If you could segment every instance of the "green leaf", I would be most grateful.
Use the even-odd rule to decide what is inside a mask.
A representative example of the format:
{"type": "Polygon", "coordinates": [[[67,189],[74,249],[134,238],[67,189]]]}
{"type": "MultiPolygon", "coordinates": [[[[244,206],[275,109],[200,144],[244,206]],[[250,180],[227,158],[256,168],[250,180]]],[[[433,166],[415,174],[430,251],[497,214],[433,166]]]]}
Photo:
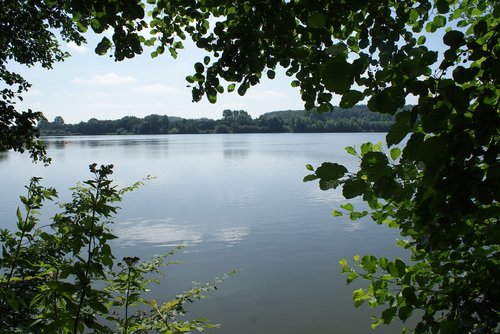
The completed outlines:
{"type": "Polygon", "coordinates": [[[389,131],[386,136],[387,145],[390,146],[400,143],[407,135],[412,129],[411,123],[411,113],[408,111],[402,111],[396,115],[396,121],[391,127],[389,131]]]}
{"type": "Polygon", "coordinates": [[[358,274],[356,272],[352,271],[351,271],[349,275],[346,279],[346,284],[350,284],[353,281],[358,278],[358,274]]]}
{"type": "Polygon", "coordinates": [[[210,103],[215,104],[217,101],[217,93],[213,94],[211,94],[207,92],[207,97],[210,103]]]}
{"type": "Polygon", "coordinates": [[[357,156],[357,153],[354,147],[348,146],[350,147],[345,147],[345,149],[347,152],[348,153],[354,156],[357,156]]]}
{"type": "Polygon", "coordinates": [[[235,89],[236,85],[234,84],[229,84],[227,88],[228,93],[229,92],[233,92],[235,89]]]}
{"type": "Polygon", "coordinates": [[[384,257],[380,257],[379,260],[379,264],[380,268],[384,269],[382,270],[387,270],[388,260],[388,259],[384,257]]]}
{"type": "Polygon", "coordinates": [[[330,91],[339,94],[343,94],[349,90],[352,85],[354,81],[354,77],[352,71],[352,65],[347,62],[345,56],[339,55],[334,58],[328,61],[323,65],[321,73],[321,77],[326,88],[330,91]]]}
{"type": "Polygon", "coordinates": [[[376,176],[371,176],[370,179],[375,179],[375,182],[373,186],[373,189],[378,196],[388,200],[396,198],[399,193],[399,189],[398,184],[393,177],[385,175],[378,175],[376,176]]]}
{"type": "Polygon", "coordinates": [[[410,11],[409,19],[412,21],[416,21],[419,17],[419,13],[416,9],[412,8],[410,11]]]}
{"type": "Polygon", "coordinates": [[[453,77],[457,83],[462,84],[471,81],[476,77],[479,72],[479,68],[475,67],[465,68],[463,66],[459,66],[453,70],[453,77]]]}
{"type": "Polygon", "coordinates": [[[413,310],[410,306],[405,306],[401,308],[400,307],[398,314],[399,318],[403,321],[407,320],[411,315],[413,310]]]}
{"type": "Polygon", "coordinates": [[[400,108],[404,107],[406,100],[405,101],[406,95],[404,89],[400,86],[393,86],[383,90],[380,92],[375,94],[368,102],[368,106],[371,111],[383,113],[392,115],[396,113],[400,108]]]}
{"type": "Polygon", "coordinates": [[[361,260],[361,267],[367,272],[372,274],[376,272],[377,271],[378,263],[377,259],[375,256],[371,255],[365,255],[367,256],[363,256],[361,260]]]}
{"type": "Polygon", "coordinates": [[[369,142],[365,143],[363,143],[360,148],[361,150],[361,155],[363,156],[367,153],[373,151],[373,143],[369,142]]]}
{"type": "Polygon", "coordinates": [[[349,51],[346,45],[342,42],[331,45],[326,50],[326,52],[327,54],[333,57],[340,55],[347,58],[349,51]]]}
{"type": "Polygon", "coordinates": [[[346,199],[350,199],[359,196],[363,194],[366,187],[366,184],[364,180],[359,179],[355,179],[353,180],[349,180],[344,183],[343,190],[343,195],[346,199]]]}
{"type": "Polygon", "coordinates": [[[488,24],[483,20],[481,20],[476,23],[473,28],[474,34],[477,37],[479,37],[485,34],[488,30],[488,24]]]}
{"type": "Polygon", "coordinates": [[[16,215],[18,219],[18,225],[19,229],[22,229],[23,218],[22,215],[20,208],[18,207],[16,211],[16,215]]]}
{"type": "Polygon", "coordinates": [[[378,327],[379,325],[384,323],[384,320],[382,319],[375,319],[373,323],[371,324],[371,328],[372,330],[378,327]]]}
{"type": "Polygon", "coordinates": [[[353,221],[360,219],[366,216],[369,213],[366,211],[359,212],[357,211],[353,211],[349,213],[349,218],[353,221]]]}
{"type": "Polygon", "coordinates": [[[322,103],[317,109],[318,112],[320,113],[324,113],[332,111],[333,108],[330,103],[322,103]]]}
{"type": "Polygon", "coordinates": [[[275,71],[271,70],[268,70],[267,73],[267,77],[270,79],[274,79],[276,74],[275,75],[275,71]]]}
{"type": "Polygon", "coordinates": [[[319,28],[324,28],[326,23],[326,18],[324,14],[319,12],[315,12],[310,15],[309,14],[308,22],[308,26],[312,28],[321,29],[319,28]]]}
{"type": "Polygon", "coordinates": [[[454,30],[449,30],[443,37],[443,43],[453,48],[458,48],[463,45],[465,44],[464,35],[465,34],[460,31],[454,30]]]}
{"type": "Polygon", "coordinates": [[[401,153],[401,150],[397,147],[393,147],[390,151],[391,158],[394,160],[397,160],[399,157],[401,153]]]}
{"type": "Polygon", "coordinates": [[[194,64],[195,71],[200,74],[203,73],[205,68],[203,64],[199,62],[198,62],[194,64]]]}
{"type": "Polygon", "coordinates": [[[390,261],[392,262],[388,262],[387,267],[387,272],[394,277],[399,277],[399,275],[396,267],[394,263],[394,262],[390,261]]]}
{"type": "Polygon", "coordinates": [[[442,321],[440,324],[440,333],[445,334],[451,334],[459,332],[461,327],[460,324],[460,320],[456,319],[458,320],[452,320],[442,321]]]}
{"type": "Polygon", "coordinates": [[[342,271],[343,273],[345,272],[349,272],[350,270],[348,266],[347,261],[346,259],[341,259],[339,262],[339,263],[341,266],[342,271]]]}
{"type": "Polygon", "coordinates": [[[361,92],[354,90],[349,90],[349,91],[342,95],[342,97],[339,106],[346,109],[352,107],[362,100],[363,100],[364,96],[365,95],[361,92]]]}
{"type": "Polygon", "coordinates": [[[435,4],[435,6],[438,11],[438,13],[443,14],[444,14],[448,13],[450,9],[449,6],[448,2],[445,0],[438,0],[435,4]]]}
{"type": "MultiPolygon", "coordinates": [[[[17,312],[19,312],[20,307],[21,305],[19,300],[16,296],[11,293],[8,293],[6,297],[6,299],[8,304],[11,308],[17,312]]],[[[5,296],[3,296],[4,297],[5,299],[5,296]]]]}
{"type": "Polygon", "coordinates": [[[404,276],[406,271],[406,266],[404,262],[400,259],[396,259],[394,262],[397,272],[397,277],[401,277],[400,278],[404,276]]]}
{"type": "Polygon", "coordinates": [[[364,302],[366,300],[370,298],[371,297],[367,296],[363,290],[364,289],[359,288],[359,289],[354,290],[352,295],[353,297],[355,307],[357,307],[361,306],[364,302]]]}
{"type": "Polygon", "coordinates": [[[303,178],[303,182],[308,182],[313,181],[319,178],[318,177],[318,176],[314,175],[316,174],[311,174],[309,175],[308,175],[303,178]]]}
{"type": "Polygon", "coordinates": [[[102,39],[97,45],[95,49],[96,54],[101,55],[102,55],[106,54],[109,49],[111,48],[112,44],[110,40],[106,37],[103,37],[102,39]]]}
{"type": "Polygon", "coordinates": [[[332,212],[332,216],[336,217],[343,216],[343,213],[337,210],[333,210],[332,212]]]}
{"type": "Polygon", "coordinates": [[[311,171],[314,171],[314,169],[312,165],[311,164],[307,164],[306,166],[306,170],[307,169],[311,171]]]}
{"type": "Polygon", "coordinates": [[[347,173],[347,169],[343,166],[336,163],[332,163],[326,162],[321,165],[321,166],[317,168],[316,173],[317,176],[323,180],[335,180],[335,181],[342,177],[347,173]]]}
{"type": "MultiPolygon", "coordinates": [[[[452,84],[447,86],[442,89],[443,94],[446,98],[453,106],[455,108],[459,111],[464,111],[468,109],[470,101],[467,93],[462,87],[452,84]]],[[[460,80],[467,80],[468,78],[467,76],[474,73],[461,73],[457,75],[460,80]]]]}
{"type": "Polygon", "coordinates": [[[432,21],[435,28],[441,28],[445,26],[447,21],[445,16],[441,15],[438,15],[434,17],[433,21],[432,21]]]}
{"type": "Polygon", "coordinates": [[[237,91],[240,96],[244,96],[246,93],[249,87],[249,83],[248,82],[244,82],[246,83],[242,83],[238,88],[237,91]]]}
{"type": "Polygon", "coordinates": [[[388,165],[388,160],[386,155],[380,152],[368,152],[362,157],[361,167],[365,173],[370,174],[379,174],[385,171],[388,165]]]}
{"type": "Polygon", "coordinates": [[[351,213],[354,209],[352,204],[350,203],[345,203],[347,204],[342,204],[340,207],[348,211],[351,211],[351,213]]]}
{"type": "Polygon", "coordinates": [[[391,307],[383,311],[381,316],[384,324],[389,324],[393,321],[392,320],[396,314],[397,310],[397,307],[391,307]]]}
{"type": "Polygon", "coordinates": [[[331,189],[336,189],[340,183],[336,180],[328,180],[322,179],[319,181],[319,185],[320,189],[325,191],[331,189]]]}

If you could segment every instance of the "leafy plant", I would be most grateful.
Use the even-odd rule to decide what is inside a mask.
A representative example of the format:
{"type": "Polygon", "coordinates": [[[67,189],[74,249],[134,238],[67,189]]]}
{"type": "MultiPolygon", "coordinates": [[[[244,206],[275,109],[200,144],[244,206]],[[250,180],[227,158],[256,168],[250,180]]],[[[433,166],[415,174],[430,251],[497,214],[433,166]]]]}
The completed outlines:
{"type": "MultiPolygon", "coordinates": [[[[439,333],[496,332],[499,324],[499,219],[500,85],[500,2],[492,0],[311,1],[185,1],[147,1],[151,21],[145,22],[146,4],[140,1],[124,2],[42,1],[3,1],[0,11],[1,22],[20,33],[10,35],[11,29],[2,30],[0,54],[0,78],[9,87],[1,92],[0,147],[21,150],[27,148],[36,160],[45,155],[36,139],[34,123],[42,114],[16,112],[12,101],[30,86],[19,75],[7,70],[6,61],[10,59],[29,66],[38,63],[47,68],[65,57],[54,38],[54,30],[60,31],[65,40],[83,43],[82,33],[90,29],[99,34],[113,28],[113,38],[104,37],[95,49],[98,54],[112,53],[117,61],[143,53],[143,46],[152,47],[152,58],[168,51],[175,59],[187,36],[209,54],[194,65],[194,73],[185,78],[192,87],[193,101],[199,101],[205,96],[213,104],[225,90],[243,95],[263,77],[274,78],[278,67],[283,67],[293,87],[299,87],[306,110],[332,111],[334,94],[339,95],[342,108],[366,101],[370,110],[395,116],[395,123],[387,133],[386,142],[391,149],[388,155],[369,143],[361,147],[359,171],[349,171],[336,163],[324,163],[307,180],[319,178],[322,190],[341,186],[347,199],[361,196],[371,210],[357,212],[351,202],[342,206],[354,220],[370,214],[372,220],[398,228],[412,257],[412,263],[364,257],[355,260],[362,271],[352,271],[343,261],[342,266],[351,279],[358,277],[368,279],[368,288],[354,292],[355,304],[368,300],[374,305],[386,305],[381,318],[386,324],[396,316],[405,321],[417,308],[423,312],[414,331],[439,333]],[[438,51],[428,40],[436,36],[443,41],[438,51]],[[417,101],[413,107],[404,108],[408,97],[417,101]],[[391,161],[399,152],[391,147],[401,145],[399,161],[391,161]],[[151,37],[139,33],[145,28],[150,28],[151,37]],[[391,283],[397,287],[397,293],[390,292],[391,283]]],[[[92,295],[85,280],[93,275],[82,275],[79,297],[85,299],[92,295]]],[[[17,239],[10,250],[15,260],[17,239]]],[[[91,263],[97,259],[92,255],[81,263],[91,263]]]]}
{"type": "MultiPolygon", "coordinates": [[[[325,190],[342,186],[344,197],[348,199],[360,196],[369,205],[369,210],[357,211],[352,203],[341,204],[342,211],[334,210],[333,216],[348,215],[353,221],[369,215],[376,223],[399,229],[403,239],[398,241],[397,245],[409,251],[411,262],[406,262],[399,258],[392,260],[382,257],[378,258],[372,255],[354,256],[354,267],[349,266],[347,259],[341,259],[340,264],[348,285],[358,279],[368,281],[367,287],[353,290],[353,300],[356,308],[366,302],[372,307],[386,307],[379,316],[374,318],[371,328],[390,323],[396,317],[404,322],[412,316],[418,319],[414,333],[494,333],[499,326],[498,292],[499,257],[498,232],[498,203],[480,203],[478,199],[474,199],[477,210],[460,217],[460,211],[466,208],[453,208],[454,202],[445,204],[434,197],[442,196],[437,189],[421,193],[429,181],[423,165],[409,162],[397,147],[392,148],[389,154],[383,152],[380,144],[365,143],[358,152],[354,147],[346,147],[348,153],[356,156],[360,161],[360,170],[355,173],[350,173],[340,165],[327,169],[325,164],[315,169],[308,164],[307,168],[316,172],[306,177],[305,181],[320,180],[320,187],[325,190]],[[429,212],[438,216],[431,218],[429,212]],[[455,216],[452,222],[450,216],[455,216]]],[[[483,165],[482,169],[485,174],[487,170],[483,165]]],[[[461,180],[462,184],[468,180],[461,180]]]]}
{"type": "Polygon", "coordinates": [[[127,257],[117,264],[119,270],[115,271],[115,261],[109,241],[115,239],[110,226],[123,194],[137,188],[141,182],[122,189],[116,188],[109,177],[112,173],[113,165],[99,166],[92,164],[89,168],[94,177],[74,187],[71,202],[59,205],[63,211],[55,215],[48,226],[39,226],[39,214],[44,201],[52,200],[57,197],[56,189],[40,186],[40,178],[31,178],[27,196],[20,196],[24,207],[17,210],[18,231],[14,234],[7,230],[1,230],[2,254],[0,261],[0,325],[4,331],[30,333],[82,333],[89,330],[100,333],[148,333],[152,331],[164,333],[183,333],[215,327],[205,319],[181,320],[180,316],[185,315],[185,304],[205,297],[205,293],[215,288],[214,283],[222,282],[227,276],[205,285],[198,285],[164,303],[146,299],[144,295],[150,283],[159,283],[158,278],[150,278],[152,274],[161,275],[160,267],[174,262],[165,262],[179,247],[164,255],[142,262],[136,257],[127,257]],[[124,318],[117,313],[124,308],[124,318]]]}

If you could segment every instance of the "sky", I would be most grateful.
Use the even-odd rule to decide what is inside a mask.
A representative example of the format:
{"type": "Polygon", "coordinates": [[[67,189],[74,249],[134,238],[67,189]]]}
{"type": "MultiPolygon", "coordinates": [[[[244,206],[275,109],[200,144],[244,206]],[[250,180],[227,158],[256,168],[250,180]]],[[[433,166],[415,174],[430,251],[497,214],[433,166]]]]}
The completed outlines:
{"type": "MultiPolygon", "coordinates": [[[[179,57],[175,60],[167,53],[154,58],[150,57],[151,48],[145,50],[143,54],[117,63],[110,56],[98,56],[93,50],[102,36],[86,36],[88,44],[80,46],[74,44],[62,43],[62,49],[70,53],[71,57],[63,62],[54,64],[53,69],[49,70],[37,66],[29,68],[14,64],[10,69],[19,73],[33,85],[30,91],[23,95],[24,100],[18,104],[18,110],[31,109],[35,111],[42,111],[49,121],[53,121],[56,116],[60,116],[68,123],[76,123],[94,118],[102,120],[109,119],[117,119],[127,116],[143,117],[152,114],[175,116],[186,118],[221,118],[223,109],[246,110],[254,119],[264,113],[273,111],[305,108],[298,87],[291,87],[292,78],[285,76],[283,69],[278,69],[275,80],[269,80],[264,74],[260,84],[250,88],[244,97],[239,96],[236,92],[219,94],[217,104],[210,104],[206,98],[196,103],[192,102],[191,91],[185,77],[194,73],[194,63],[202,61],[206,53],[196,48],[191,41],[184,43],[187,49],[179,50],[179,57]]],[[[427,44],[430,49],[438,50],[442,49],[442,31],[427,37],[427,44]]],[[[340,98],[335,95],[331,104],[338,105],[340,98]]],[[[410,104],[417,101],[407,100],[410,104]]]]}
{"type": "Polygon", "coordinates": [[[290,86],[291,79],[281,71],[273,81],[263,77],[260,84],[251,88],[243,98],[235,92],[218,95],[217,104],[210,104],[205,98],[200,102],[192,103],[191,90],[184,78],[194,73],[194,62],[202,61],[205,54],[194,47],[181,50],[178,58],[174,59],[168,54],[163,54],[154,59],[150,57],[151,49],[146,49],[143,54],[117,63],[108,56],[99,56],[93,51],[98,40],[89,38],[88,44],[80,46],[63,43],[62,48],[71,53],[71,57],[63,62],[54,64],[54,68],[49,70],[38,67],[27,68],[15,65],[12,69],[22,74],[32,85],[30,91],[24,95],[24,101],[19,103],[18,107],[31,109],[35,111],[42,111],[50,122],[57,116],[62,116],[66,123],[76,123],[94,118],[101,119],[117,119],[127,116],[143,117],[152,114],[175,116],[186,118],[221,118],[223,109],[244,110],[255,118],[264,113],[277,110],[296,109],[303,109],[303,103],[300,98],[299,89],[290,86]]]}

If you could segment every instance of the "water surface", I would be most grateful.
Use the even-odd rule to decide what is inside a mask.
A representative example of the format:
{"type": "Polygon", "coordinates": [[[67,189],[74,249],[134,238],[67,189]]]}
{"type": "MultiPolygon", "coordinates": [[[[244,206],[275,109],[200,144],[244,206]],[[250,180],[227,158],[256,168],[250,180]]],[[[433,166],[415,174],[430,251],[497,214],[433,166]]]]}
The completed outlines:
{"type": "MultiPolygon", "coordinates": [[[[357,160],[345,152],[344,147],[350,145],[359,147],[363,142],[384,140],[382,134],[227,134],[219,135],[113,136],[47,138],[49,155],[54,159],[51,166],[32,165],[28,157],[11,152],[0,155],[1,181],[2,186],[0,212],[2,226],[12,226],[15,222],[15,208],[30,176],[41,176],[45,185],[55,186],[61,193],[61,200],[69,200],[67,188],[89,177],[88,164],[115,164],[114,180],[123,187],[150,175],[155,177],[138,190],[127,195],[115,220],[114,231],[120,237],[115,244],[116,257],[137,256],[144,258],[168,252],[172,247],[182,242],[186,247],[174,257],[183,263],[168,268],[162,285],[150,291],[155,298],[167,297],[190,287],[192,281],[208,281],[236,268],[239,273],[225,281],[209,299],[192,306],[190,314],[206,317],[223,326],[213,333],[263,334],[326,333],[374,333],[370,328],[372,310],[365,308],[355,309],[350,296],[356,285],[346,287],[337,262],[342,258],[350,259],[357,254],[374,254],[392,257],[401,255],[401,251],[395,247],[396,232],[368,221],[353,222],[332,217],[331,210],[344,203],[340,191],[321,191],[315,182],[301,182],[308,173],[304,165],[309,163],[316,167],[325,161],[342,163],[354,171],[357,160]]],[[[378,333],[398,333],[396,328],[382,327],[378,333]]],[[[50,208],[48,215],[57,209],[50,208]]]]}

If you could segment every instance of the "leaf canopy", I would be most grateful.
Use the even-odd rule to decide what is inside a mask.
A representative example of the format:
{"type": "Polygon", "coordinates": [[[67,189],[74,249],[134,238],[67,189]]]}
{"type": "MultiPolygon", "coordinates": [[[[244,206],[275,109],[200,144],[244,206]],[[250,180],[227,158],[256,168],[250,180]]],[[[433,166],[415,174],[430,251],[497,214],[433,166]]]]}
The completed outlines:
{"type": "MultiPolygon", "coordinates": [[[[417,308],[423,312],[416,326],[416,332],[494,332],[498,326],[499,257],[499,193],[500,65],[500,3],[492,0],[319,1],[249,0],[245,1],[185,0],[111,1],[22,1],[4,0],[0,9],[0,78],[5,85],[0,102],[0,144],[3,149],[29,150],[35,159],[44,159],[43,147],[37,140],[36,122],[43,117],[41,113],[15,111],[14,102],[30,86],[22,77],[7,69],[9,60],[29,66],[36,64],[49,68],[67,56],[59,47],[54,32],[59,32],[65,41],[84,42],[84,33],[90,29],[98,34],[110,29],[113,38],[100,42],[95,51],[100,54],[110,53],[118,61],[133,57],[152,47],[151,56],[159,56],[167,50],[174,58],[188,37],[211,58],[200,59],[187,79],[192,86],[193,102],[205,97],[215,104],[223,86],[242,95],[259,83],[264,72],[271,79],[282,66],[294,86],[298,86],[306,109],[330,110],[335,94],[340,96],[342,105],[349,106],[365,100],[371,110],[396,116],[396,122],[385,138],[389,146],[402,144],[402,155],[393,163],[378,145],[361,146],[360,170],[350,174],[338,164],[324,163],[315,172],[322,189],[331,189],[343,184],[346,197],[360,196],[369,204],[372,220],[400,228],[400,234],[409,240],[405,247],[412,253],[412,265],[390,260],[383,267],[356,261],[363,272],[358,276],[370,282],[366,290],[358,289],[353,296],[356,307],[368,300],[372,306],[385,305],[391,306],[381,316],[385,324],[396,316],[405,321],[417,308]],[[443,50],[432,50],[433,44],[428,42],[433,34],[442,34],[443,50]],[[388,287],[388,281],[400,288],[401,294],[393,294],[388,287]],[[405,108],[409,96],[418,102],[405,108]],[[372,275],[375,269],[383,271],[383,276],[372,275]],[[152,38],[142,37],[147,28],[152,38]]],[[[354,209],[344,204],[344,208],[354,214],[354,209]]]]}

